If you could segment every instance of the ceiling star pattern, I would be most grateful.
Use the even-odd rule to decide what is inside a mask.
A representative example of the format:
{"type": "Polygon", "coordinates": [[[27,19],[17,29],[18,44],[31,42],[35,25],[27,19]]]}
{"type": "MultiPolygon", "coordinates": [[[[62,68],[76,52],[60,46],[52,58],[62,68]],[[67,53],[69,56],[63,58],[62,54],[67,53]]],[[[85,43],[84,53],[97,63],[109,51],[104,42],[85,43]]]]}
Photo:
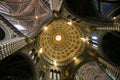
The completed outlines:
{"type": "Polygon", "coordinates": [[[3,12],[3,13],[7,13],[8,15],[13,16],[19,20],[20,21],[26,26],[27,26],[28,30],[32,30],[36,28],[36,26],[37,28],[40,22],[41,20],[41,22],[47,18],[48,18],[48,16],[50,12],[49,8],[44,4],[42,0],[2,0],[4,1],[0,1],[1,10],[2,8],[5,9],[3,10],[8,12],[3,12]],[[4,7],[2,7],[3,5],[4,7]]]}
{"type": "Polygon", "coordinates": [[[76,55],[79,51],[81,47],[82,43],[81,38],[82,34],[81,36],[81,30],[75,25],[74,24],[70,25],[69,25],[67,20],[63,19],[56,19],[58,20],[54,20],[49,24],[46,26],[48,27],[47,30],[45,30],[41,33],[40,38],[40,45],[42,49],[43,47],[43,52],[45,56],[49,58],[51,60],[53,60],[59,62],[63,62],[71,58],[76,55]]]}

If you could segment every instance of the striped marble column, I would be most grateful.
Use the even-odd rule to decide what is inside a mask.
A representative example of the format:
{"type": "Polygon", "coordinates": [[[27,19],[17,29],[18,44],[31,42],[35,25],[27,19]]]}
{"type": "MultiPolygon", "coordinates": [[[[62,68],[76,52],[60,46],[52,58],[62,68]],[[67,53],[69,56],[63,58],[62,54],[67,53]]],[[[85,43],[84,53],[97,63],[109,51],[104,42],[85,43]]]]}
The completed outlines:
{"type": "Polygon", "coordinates": [[[109,63],[103,59],[99,57],[98,56],[98,61],[105,67],[105,71],[114,79],[116,80],[120,80],[120,68],[117,67],[109,63]]]}
{"type": "Polygon", "coordinates": [[[27,45],[27,42],[25,41],[25,37],[19,37],[21,38],[16,38],[9,40],[0,42],[0,60],[1,60],[8,56],[12,54],[16,51],[27,45]]]}
{"type": "Polygon", "coordinates": [[[115,65],[110,64],[109,62],[100,57],[95,54],[96,53],[91,52],[90,55],[96,59],[101,65],[104,70],[105,70],[107,74],[113,78],[115,80],[120,80],[120,68],[115,66],[115,65]]]}
{"type": "Polygon", "coordinates": [[[120,31],[120,26],[108,26],[106,27],[97,27],[94,29],[99,30],[107,30],[114,31],[112,30],[120,31]]]}

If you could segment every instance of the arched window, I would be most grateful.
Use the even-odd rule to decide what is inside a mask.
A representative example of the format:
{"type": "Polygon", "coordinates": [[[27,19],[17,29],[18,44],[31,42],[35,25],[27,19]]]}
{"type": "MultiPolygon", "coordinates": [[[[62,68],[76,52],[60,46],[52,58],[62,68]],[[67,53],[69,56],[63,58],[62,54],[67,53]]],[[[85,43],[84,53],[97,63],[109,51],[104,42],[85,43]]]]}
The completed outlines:
{"type": "Polygon", "coordinates": [[[30,55],[32,55],[35,51],[34,47],[33,49],[32,49],[27,53],[30,55]]]}
{"type": "Polygon", "coordinates": [[[30,55],[34,52],[31,50],[27,53],[30,55]]]}
{"type": "Polygon", "coordinates": [[[58,71],[57,74],[57,80],[60,80],[60,71],[58,71]]]}
{"type": "Polygon", "coordinates": [[[57,75],[56,71],[57,70],[53,71],[53,76],[54,74],[53,79],[53,80],[57,80],[57,75]]]}
{"type": "Polygon", "coordinates": [[[99,39],[98,35],[93,35],[92,37],[91,35],[91,40],[92,46],[94,49],[98,49],[98,45],[97,44],[99,39]]]}
{"type": "Polygon", "coordinates": [[[50,73],[50,74],[49,78],[52,79],[53,77],[53,70],[51,68],[50,73]]]}

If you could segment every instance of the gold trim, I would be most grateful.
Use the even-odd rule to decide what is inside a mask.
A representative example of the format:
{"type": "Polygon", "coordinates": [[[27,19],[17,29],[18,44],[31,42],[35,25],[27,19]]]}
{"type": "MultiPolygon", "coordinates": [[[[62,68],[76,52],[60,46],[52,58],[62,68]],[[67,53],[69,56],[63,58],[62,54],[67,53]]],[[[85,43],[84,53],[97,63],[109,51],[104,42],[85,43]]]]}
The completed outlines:
{"type": "Polygon", "coordinates": [[[43,52],[45,56],[49,58],[50,60],[54,60],[58,62],[62,62],[67,60],[74,56],[79,50],[81,46],[81,44],[82,44],[80,31],[76,28],[76,25],[72,24],[74,25],[70,25],[66,23],[69,21],[62,19],[57,19],[59,20],[54,20],[46,27],[48,27],[47,31],[43,31],[40,36],[40,45],[42,49],[43,47],[43,52]],[[55,40],[56,35],[61,35],[62,37],[61,41],[56,41],[56,38],[55,40]]]}

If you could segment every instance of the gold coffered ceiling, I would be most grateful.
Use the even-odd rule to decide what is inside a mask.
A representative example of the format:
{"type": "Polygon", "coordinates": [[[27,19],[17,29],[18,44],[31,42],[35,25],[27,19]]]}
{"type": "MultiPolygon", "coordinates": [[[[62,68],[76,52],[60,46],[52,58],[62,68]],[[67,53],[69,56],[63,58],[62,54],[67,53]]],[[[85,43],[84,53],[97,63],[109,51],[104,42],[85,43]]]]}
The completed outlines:
{"type": "Polygon", "coordinates": [[[43,50],[44,55],[49,59],[53,61],[59,62],[63,62],[67,60],[68,60],[74,56],[78,53],[80,49],[82,44],[81,37],[81,31],[78,27],[77,25],[73,24],[67,20],[63,19],[56,19],[54,20],[49,24],[45,27],[43,28],[45,28],[41,34],[40,37],[40,46],[43,50]]]}

